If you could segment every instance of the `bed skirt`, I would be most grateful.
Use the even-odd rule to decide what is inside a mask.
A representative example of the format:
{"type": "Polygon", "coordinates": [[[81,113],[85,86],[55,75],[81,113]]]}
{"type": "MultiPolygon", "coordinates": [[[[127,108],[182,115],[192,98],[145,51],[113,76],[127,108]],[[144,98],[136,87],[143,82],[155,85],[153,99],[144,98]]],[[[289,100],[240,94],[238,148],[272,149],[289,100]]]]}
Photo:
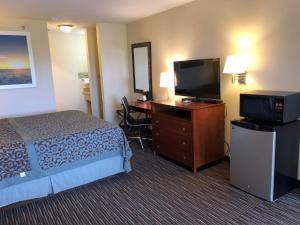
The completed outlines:
{"type": "Polygon", "coordinates": [[[15,185],[0,190],[0,208],[11,204],[32,199],[44,197],[48,195],[57,193],[101,179],[110,176],[123,172],[125,172],[124,167],[124,158],[121,156],[116,156],[104,159],[73,169],[65,171],[49,176],[15,185]]]}

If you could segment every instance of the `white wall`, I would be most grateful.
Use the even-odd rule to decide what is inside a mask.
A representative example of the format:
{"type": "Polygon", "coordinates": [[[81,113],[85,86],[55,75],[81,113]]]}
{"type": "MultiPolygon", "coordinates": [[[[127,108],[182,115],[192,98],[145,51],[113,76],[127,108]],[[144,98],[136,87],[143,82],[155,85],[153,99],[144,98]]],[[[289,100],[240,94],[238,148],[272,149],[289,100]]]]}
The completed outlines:
{"type": "MultiPolygon", "coordinates": [[[[300,35],[300,0],[254,0],[250,1],[240,0],[212,0],[208,1],[198,0],[183,6],[128,24],[128,41],[129,45],[133,43],[151,41],[152,47],[152,62],[154,99],[167,96],[167,91],[159,87],[159,76],[160,72],[173,70],[172,66],[173,60],[179,60],[217,57],[221,57],[221,69],[223,69],[224,62],[227,55],[234,53],[249,55],[251,60],[248,70],[249,83],[245,86],[231,85],[231,75],[221,75],[221,91],[222,97],[227,106],[228,115],[226,119],[226,140],[229,141],[230,129],[230,120],[234,119],[239,117],[239,92],[254,89],[268,89],[277,90],[300,91],[300,77],[299,73],[300,51],[299,39],[300,35]]],[[[130,91],[134,90],[130,81],[130,91]]]]}
{"type": "Polygon", "coordinates": [[[98,40],[99,54],[100,58],[101,76],[103,91],[104,115],[104,119],[110,122],[114,123],[118,123],[118,120],[116,116],[116,109],[120,108],[121,99],[124,95],[129,97],[129,85],[128,62],[127,35],[126,25],[116,24],[101,23],[97,24],[98,40]]]}
{"type": "Polygon", "coordinates": [[[50,54],[48,41],[47,26],[46,22],[34,20],[21,20],[6,18],[1,18],[0,25],[0,30],[5,31],[22,31],[22,26],[25,26],[25,31],[29,32],[31,37],[33,54],[37,83],[37,87],[33,88],[16,89],[4,90],[0,90],[0,100],[1,104],[0,113],[0,118],[24,115],[55,111],[55,101],[53,89],[50,54]]]}
{"type": "Polygon", "coordinates": [[[86,102],[82,93],[82,81],[78,77],[78,73],[88,71],[87,66],[86,38],[84,33],[78,33],[80,32],[72,33],[64,33],[60,31],[53,30],[49,32],[49,40],[53,75],[54,87],[56,103],[56,111],[69,110],[76,110],[87,111],[86,102]]]}

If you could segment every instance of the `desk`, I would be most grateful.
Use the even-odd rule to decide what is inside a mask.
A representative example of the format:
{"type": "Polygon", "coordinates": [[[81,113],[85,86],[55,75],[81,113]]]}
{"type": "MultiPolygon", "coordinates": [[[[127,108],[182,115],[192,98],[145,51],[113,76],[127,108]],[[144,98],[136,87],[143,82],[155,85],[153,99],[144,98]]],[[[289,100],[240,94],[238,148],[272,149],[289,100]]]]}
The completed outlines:
{"type": "Polygon", "coordinates": [[[133,110],[139,112],[144,113],[148,115],[152,114],[151,113],[151,101],[141,102],[143,101],[130,101],[129,103],[129,107],[133,110]]]}
{"type": "MultiPolygon", "coordinates": [[[[127,104],[129,104],[129,108],[133,110],[134,111],[147,114],[146,115],[146,117],[149,117],[151,114],[151,102],[149,101],[145,102],[139,101],[131,101],[127,104]]],[[[116,110],[116,112],[121,119],[120,123],[119,121],[119,126],[123,126],[122,125],[124,122],[124,114],[123,109],[120,109],[116,110]]]]}
{"type": "MultiPolygon", "coordinates": [[[[128,102],[129,108],[130,110],[141,113],[144,113],[147,119],[150,115],[151,117],[151,102],[149,101],[145,102],[139,101],[130,101],[128,102]]],[[[128,127],[125,119],[124,117],[122,121],[124,124],[124,130],[125,134],[128,134],[128,127]]],[[[123,118],[125,114],[125,112],[124,111],[123,114],[123,118]]]]}

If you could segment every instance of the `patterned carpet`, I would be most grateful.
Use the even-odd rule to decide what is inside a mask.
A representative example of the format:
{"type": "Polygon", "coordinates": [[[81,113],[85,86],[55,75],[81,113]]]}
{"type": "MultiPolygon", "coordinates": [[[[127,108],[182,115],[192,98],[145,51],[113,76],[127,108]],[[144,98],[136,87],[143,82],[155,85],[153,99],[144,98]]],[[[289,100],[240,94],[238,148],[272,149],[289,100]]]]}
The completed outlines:
{"type": "Polygon", "coordinates": [[[150,150],[144,152],[138,149],[134,151],[133,166],[133,172],[129,174],[121,174],[97,182],[46,198],[13,208],[0,209],[0,224],[56,225],[76,224],[80,225],[117,224],[300,224],[300,189],[296,189],[281,198],[274,203],[268,203],[238,190],[229,185],[229,164],[225,162],[194,175],[187,170],[150,153],[150,150]]]}

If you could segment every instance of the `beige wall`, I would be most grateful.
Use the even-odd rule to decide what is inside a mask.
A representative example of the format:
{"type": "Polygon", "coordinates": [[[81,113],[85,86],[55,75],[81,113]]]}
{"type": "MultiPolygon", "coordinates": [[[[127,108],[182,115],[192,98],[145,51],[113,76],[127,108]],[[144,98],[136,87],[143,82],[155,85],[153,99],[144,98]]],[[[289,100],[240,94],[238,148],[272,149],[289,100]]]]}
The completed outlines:
{"type": "Polygon", "coordinates": [[[48,41],[47,24],[43,21],[21,20],[6,18],[1,18],[0,23],[0,31],[22,31],[22,26],[25,26],[25,31],[29,32],[31,37],[32,46],[36,77],[37,81],[37,87],[33,88],[0,90],[0,100],[1,104],[0,113],[0,118],[32,114],[44,112],[55,111],[55,101],[53,89],[50,54],[48,41]]]}
{"type": "Polygon", "coordinates": [[[101,23],[97,24],[98,46],[98,50],[100,58],[101,80],[103,91],[104,119],[108,121],[113,123],[118,124],[119,121],[116,115],[116,109],[120,109],[121,99],[124,96],[129,96],[129,91],[128,87],[129,85],[128,64],[127,35],[126,25],[118,24],[101,23]]]}
{"type": "Polygon", "coordinates": [[[82,93],[83,92],[81,79],[78,78],[78,73],[88,71],[87,66],[86,38],[84,33],[64,33],[60,31],[53,30],[49,32],[49,40],[53,75],[54,87],[56,102],[56,111],[69,110],[76,110],[87,111],[86,102],[82,93]]]}
{"type": "MultiPolygon", "coordinates": [[[[229,142],[229,121],[239,117],[239,92],[251,89],[266,89],[279,90],[300,91],[300,71],[299,67],[300,57],[300,47],[299,43],[300,31],[300,0],[254,0],[250,1],[242,0],[199,0],[189,4],[173,9],[139,21],[128,24],[128,44],[148,41],[152,41],[152,56],[154,97],[158,99],[167,96],[167,91],[159,87],[159,74],[163,71],[172,71],[172,61],[177,60],[216,57],[221,57],[221,69],[223,69],[224,62],[227,55],[233,53],[245,54],[250,56],[250,63],[248,69],[249,84],[245,86],[231,85],[231,75],[221,75],[221,95],[227,106],[228,114],[226,120],[226,138],[229,142]]],[[[134,90],[130,81],[130,90],[134,90]]]]}
{"type": "Polygon", "coordinates": [[[101,77],[99,61],[98,48],[98,34],[96,25],[87,28],[86,37],[86,41],[88,56],[88,67],[90,82],[91,99],[92,107],[92,114],[97,117],[103,119],[103,105],[102,94],[101,77]]]}

